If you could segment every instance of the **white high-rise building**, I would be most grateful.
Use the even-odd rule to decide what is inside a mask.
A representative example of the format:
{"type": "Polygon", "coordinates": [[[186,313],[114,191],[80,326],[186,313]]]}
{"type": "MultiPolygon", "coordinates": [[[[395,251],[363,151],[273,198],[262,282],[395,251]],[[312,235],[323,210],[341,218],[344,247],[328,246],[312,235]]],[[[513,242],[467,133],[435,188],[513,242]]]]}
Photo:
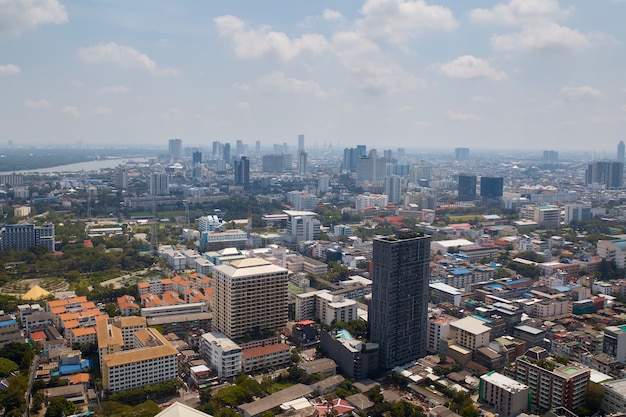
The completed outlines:
{"type": "Polygon", "coordinates": [[[321,223],[316,217],[318,213],[306,211],[285,210],[284,212],[289,216],[287,220],[287,232],[283,235],[283,239],[286,243],[295,244],[303,240],[314,240],[318,238],[320,234],[321,223]]]}
{"type": "Polygon", "coordinates": [[[401,177],[396,175],[392,175],[385,178],[385,193],[388,197],[388,201],[391,203],[399,203],[401,200],[401,177]]]}
{"type": "Polygon", "coordinates": [[[213,267],[213,306],[214,315],[212,326],[214,330],[224,333],[228,338],[235,339],[242,337],[247,333],[268,329],[275,330],[285,326],[287,322],[288,306],[288,270],[272,264],[261,258],[249,258],[233,261],[229,264],[224,264],[213,267]]]}
{"type": "Polygon", "coordinates": [[[299,175],[303,176],[307,174],[308,170],[308,153],[303,150],[300,150],[298,154],[298,169],[299,175]]]}
{"type": "Polygon", "coordinates": [[[150,195],[169,195],[169,175],[164,172],[155,172],[150,174],[150,195]]]}

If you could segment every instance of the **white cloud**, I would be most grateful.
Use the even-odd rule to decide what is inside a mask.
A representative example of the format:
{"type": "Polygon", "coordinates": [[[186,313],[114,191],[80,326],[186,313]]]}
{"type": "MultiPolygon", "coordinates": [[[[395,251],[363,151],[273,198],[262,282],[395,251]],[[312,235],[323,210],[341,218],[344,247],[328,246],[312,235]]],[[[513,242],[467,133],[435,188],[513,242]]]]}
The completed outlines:
{"type": "Polygon", "coordinates": [[[51,105],[47,100],[43,99],[36,100],[30,99],[26,99],[24,103],[27,107],[36,108],[49,108],[52,106],[51,105]]]}
{"type": "Polygon", "coordinates": [[[67,106],[62,109],[62,113],[67,115],[73,117],[77,118],[80,117],[80,113],[77,107],[73,106],[67,106]]]}
{"type": "Polygon", "coordinates": [[[559,25],[555,23],[549,23],[526,27],[520,32],[509,34],[499,35],[495,35],[491,37],[490,41],[493,48],[500,51],[525,50],[525,51],[540,50],[546,50],[550,51],[559,50],[575,50],[584,48],[590,46],[591,43],[585,35],[573,29],[559,25]]]}
{"type": "Polygon", "coordinates": [[[233,42],[235,47],[234,51],[239,58],[250,59],[268,56],[284,61],[288,61],[306,54],[318,55],[327,49],[328,43],[322,35],[316,34],[304,34],[298,38],[289,38],[285,33],[273,31],[267,25],[257,29],[252,29],[243,20],[231,15],[214,18],[220,36],[233,42]]]}
{"type": "Polygon", "coordinates": [[[110,114],[112,113],[112,109],[110,107],[102,106],[98,106],[97,108],[96,106],[95,112],[98,114],[105,115],[110,114]]]}
{"type": "Polygon", "coordinates": [[[6,37],[19,36],[27,31],[35,29],[39,25],[48,23],[61,24],[68,22],[68,17],[64,7],[58,0],[0,0],[0,37],[6,37]]]}
{"type": "Polygon", "coordinates": [[[270,93],[287,94],[302,94],[311,95],[318,98],[324,98],[330,94],[322,90],[316,82],[309,80],[301,80],[287,77],[284,73],[278,72],[273,72],[257,81],[257,87],[262,91],[270,93]]]}
{"type": "Polygon", "coordinates": [[[241,101],[237,103],[236,104],[236,108],[241,111],[247,110],[250,106],[251,105],[247,102],[245,101],[241,101]]]}
{"type": "Polygon", "coordinates": [[[79,49],[79,56],[84,62],[91,63],[110,63],[118,66],[122,68],[145,70],[152,73],[162,75],[178,75],[180,70],[169,68],[159,69],[156,62],[144,54],[129,46],[122,45],[112,42],[79,49]]]}
{"type": "Polygon", "coordinates": [[[335,10],[329,9],[325,9],[323,12],[322,16],[325,20],[330,21],[343,20],[344,16],[339,12],[335,10]]]}
{"type": "Polygon", "coordinates": [[[360,11],[364,17],[357,22],[357,26],[369,35],[387,40],[392,43],[401,44],[411,37],[427,31],[440,30],[450,31],[457,28],[458,24],[450,9],[442,6],[430,5],[422,0],[367,0],[360,11]]]}
{"type": "Polygon", "coordinates": [[[18,66],[12,64],[8,64],[6,65],[0,65],[0,75],[13,75],[18,74],[21,72],[21,68],[18,66]]]}
{"type": "Polygon", "coordinates": [[[466,113],[462,113],[449,110],[445,113],[445,115],[449,120],[456,121],[473,121],[480,120],[480,117],[476,114],[466,113]]]}
{"type": "Polygon", "coordinates": [[[445,75],[452,78],[471,79],[478,79],[501,80],[506,78],[506,73],[498,70],[490,66],[488,62],[482,59],[469,55],[464,55],[440,66],[440,71],[445,75]]]}
{"type": "Polygon", "coordinates": [[[245,83],[236,82],[233,86],[237,89],[241,90],[242,91],[249,91],[251,86],[245,83]]]}
{"type": "Polygon", "coordinates": [[[346,69],[354,79],[360,89],[370,94],[379,95],[402,90],[410,90],[423,85],[423,81],[406,72],[392,60],[382,54],[377,45],[368,39],[360,32],[338,32],[333,37],[333,51],[346,69]]]}
{"type": "Polygon", "coordinates": [[[99,93],[105,95],[115,95],[124,94],[129,91],[129,88],[125,86],[121,85],[112,85],[110,86],[104,86],[100,88],[99,93]]]}
{"type": "Polygon", "coordinates": [[[472,96],[472,101],[478,103],[490,103],[494,102],[494,99],[492,97],[484,96],[474,96],[473,98],[472,96]]]}
{"type": "Polygon", "coordinates": [[[577,87],[567,86],[561,89],[559,93],[560,97],[566,100],[571,102],[575,102],[582,101],[587,102],[599,97],[602,95],[600,91],[596,89],[589,86],[581,86],[577,87]]]}
{"type": "Polygon", "coordinates": [[[508,25],[523,25],[540,22],[546,22],[558,17],[563,17],[570,13],[572,9],[562,9],[559,4],[558,0],[511,0],[507,3],[500,3],[489,9],[478,8],[471,11],[469,15],[470,20],[477,23],[492,23],[508,25]]]}

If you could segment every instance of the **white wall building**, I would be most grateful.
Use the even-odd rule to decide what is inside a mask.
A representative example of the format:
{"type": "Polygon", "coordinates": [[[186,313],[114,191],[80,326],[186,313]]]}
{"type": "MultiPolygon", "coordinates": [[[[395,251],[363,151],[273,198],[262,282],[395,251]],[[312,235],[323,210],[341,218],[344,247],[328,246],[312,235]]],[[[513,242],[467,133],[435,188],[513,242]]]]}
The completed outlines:
{"type": "Polygon", "coordinates": [[[243,351],[240,346],[223,334],[218,332],[210,332],[202,335],[200,342],[200,353],[210,366],[216,370],[220,379],[236,378],[242,371],[242,359],[243,351]]]}

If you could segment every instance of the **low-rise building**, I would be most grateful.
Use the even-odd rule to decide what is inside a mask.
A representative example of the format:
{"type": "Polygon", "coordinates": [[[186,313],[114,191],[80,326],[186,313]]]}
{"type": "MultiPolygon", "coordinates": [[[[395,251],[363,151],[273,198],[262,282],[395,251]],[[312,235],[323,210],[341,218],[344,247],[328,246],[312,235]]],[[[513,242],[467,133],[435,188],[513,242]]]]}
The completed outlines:
{"type": "Polygon", "coordinates": [[[517,381],[499,373],[492,371],[485,375],[481,376],[479,388],[479,402],[484,403],[490,406],[502,417],[513,417],[517,416],[521,413],[528,411],[529,387],[517,381]]]}
{"type": "Polygon", "coordinates": [[[215,369],[220,380],[234,378],[240,374],[242,370],[242,361],[243,351],[241,347],[223,334],[218,332],[210,332],[202,335],[200,342],[200,353],[210,366],[215,369]]]}

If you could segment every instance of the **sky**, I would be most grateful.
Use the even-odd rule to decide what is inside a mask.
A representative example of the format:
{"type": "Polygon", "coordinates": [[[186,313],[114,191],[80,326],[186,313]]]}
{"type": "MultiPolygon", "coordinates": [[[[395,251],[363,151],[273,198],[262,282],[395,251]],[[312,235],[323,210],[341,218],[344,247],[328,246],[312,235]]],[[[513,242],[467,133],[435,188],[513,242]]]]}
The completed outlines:
{"type": "Polygon", "coordinates": [[[15,146],[63,145],[102,146],[166,146],[169,138],[181,138],[184,146],[210,147],[212,140],[234,143],[238,138],[249,144],[297,143],[298,134],[305,134],[306,146],[342,148],[364,143],[369,148],[433,149],[455,147],[599,152],[614,153],[620,140],[626,140],[626,24],[626,0],[473,0],[352,0],[332,1],[268,0],[190,1],[132,0],[0,0],[0,148],[12,141],[15,146]]]}

